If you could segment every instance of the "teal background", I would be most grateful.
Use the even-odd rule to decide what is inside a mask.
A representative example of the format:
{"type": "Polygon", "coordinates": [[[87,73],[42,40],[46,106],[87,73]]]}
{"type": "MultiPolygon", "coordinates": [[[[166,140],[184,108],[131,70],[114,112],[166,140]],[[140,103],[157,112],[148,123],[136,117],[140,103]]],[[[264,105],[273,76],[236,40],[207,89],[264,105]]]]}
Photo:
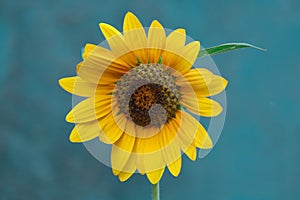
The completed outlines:
{"type": "Polygon", "coordinates": [[[150,186],[145,176],[135,175],[125,183],[121,183],[112,175],[111,170],[94,159],[81,144],[73,144],[68,141],[68,136],[72,126],[64,121],[64,116],[71,107],[71,95],[63,91],[56,82],[59,78],[75,74],[75,64],[80,61],[80,49],[87,42],[98,44],[104,39],[98,28],[98,22],[107,22],[121,29],[124,15],[128,11],[134,12],[141,20],[144,26],[149,26],[152,19],[159,19],[164,26],[171,29],[185,27],[189,36],[202,42],[203,46],[208,47],[227,42],[239,41],[252,43],[268,49],[268,52],[246,49],[214,56],[215,61],[224,77],[230,81],[227,90],[228,103],[226,123],[220,139],[214,149],[205,159],[191,162],[185,156],[181,173],[178,178],[173,178],[167,170],[161,181],[161,199],[166,200],[196,199],[215,200],[265,200],[300,199],[300,153],[299,149],[300,133],[299,115],[300,107],[299,79],[300,71],[299,61],[300,43],[300,0],[263,0],[243,1],[235,0],[197,1],[167,0],[163,1],[153,0],[104,1],[94,0],[79,1],[75,0],[26,0],[0,0],[0,121],[0,200],[25,199],[70,199],[74,200],[91,199],[150,199],[150,186]]]}

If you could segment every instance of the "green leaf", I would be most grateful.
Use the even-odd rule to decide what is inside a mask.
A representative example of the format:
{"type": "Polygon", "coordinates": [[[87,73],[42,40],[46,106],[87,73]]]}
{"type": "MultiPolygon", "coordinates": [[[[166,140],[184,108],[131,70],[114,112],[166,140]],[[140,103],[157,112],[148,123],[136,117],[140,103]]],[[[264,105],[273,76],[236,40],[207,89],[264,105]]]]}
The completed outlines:
{"type": "Polygon", "coordinates": [[[250,44],[244,43],[225,43],[227,44],[223,44],[216,46],[201,50],[200,51],[198,57],[202,57],[216,54],[221,53],[238,49],[243,48],[252,48],[263,51],[266,51],[266,49],[263,49],[259,47],[250,44]]]}

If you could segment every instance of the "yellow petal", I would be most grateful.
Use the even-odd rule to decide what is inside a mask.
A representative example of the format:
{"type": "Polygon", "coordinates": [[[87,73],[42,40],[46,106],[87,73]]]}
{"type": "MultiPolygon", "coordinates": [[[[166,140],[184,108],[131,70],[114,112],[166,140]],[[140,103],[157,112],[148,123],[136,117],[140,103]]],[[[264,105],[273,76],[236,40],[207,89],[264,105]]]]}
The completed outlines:
{"type": "Polygon", "coordinates": [[[127,134],[134,137],[136,136],[135,124],[131,120],[127,120],[125,124],[120,123],[119,126],[121,129],[125,129],[126,134],[127,134]]]}
{"type": "MultiPolygon", "coordinates": [[[[139,154],[138,157],[143,164],[142,168],[138,168],[140,172],[141,170],[143,174],[144,173],[145,173],[165,167],[165,164],[162,152],[161,150],[157,150],[159,151],[155,152],[139,154]]],[[[139,165],[138,167],[140,167],[139,165]]]]}
{"type": "Polygon", "coordinates": [[[172,162],[173,163],[181,157],[180,146],[176,133],[176,132],[172,130],[175,130],[174,125],[174,120],[170,120],[168,124],[165,125],[166,128],[163,129],[161,134],[162,136],[162,150],[165,162],[165,164],[169,166],[172,162]]]}
{"type": "Polygon", "coordinates": [[[108,68],[108,66],[110,66],[109,70],[113,70],[116,72],[127,72],[130,67],[127,63],[122,60],[121,60],[110,51],[107,49],[100,46],[98,46],[90,44],[86,44],[83,52],[84,62],[88,61],[91,65],[92,68],[95,68],[103,71],[104,70],[108,68]]]}
{"type": "Polygon", "coordinates": [[[62,88],[68,92],[79,96],[88,97],[95,95],[95,93],[97,86],[96,84],[84,81],[84,80],[77,76],[75,77],[73,77],[63,78],[59,80],[59,84],[62,88]]]}
{"type": "Polygon", "coordinates": [[[136,66],[137,62],[137,60],[135,56],[130,50],[127,46],[124,40],[124,36],[116,29],[110,25],[109,24],[101,23],[99,25],[102,32],[108,43],[110,47],[110,48],[115,56],[121,58],[130,66],[136,66]]]}
{"type": "Polygon", "coordinates": [[[101,96],[97,96],[97,98],[92,97],[84,100],[79,103],[68,113],[66,117],[66,121],[72,123],[82,123],[92,121],[99,118],[104,116],[111,112],[112,107],[111,103],[111,95],[103,95],[101,96]]]}
{"type": "Polygon", "coordinates": [[[180,28],[175,30],[169,34],[166,40],[166,49],[171,51],[172,52],[178,52],[178,50],[183,49],[181,48],[185,45],[186,37],[186,32],[185,30],[180,28]]]}
{"type": "Polygon", "coordinates": [[[112,168],[112,171],[115,176],[120,175],[118,174],[122,171],[118,170],[112,168]]]}
{"type": "Polygon", "coordinates": [[[190,111],[195,114],[199,116],[209,117],[213,117],[219,115],[222,111],[223,108],[222,107],[219,103],[213,100],[208,98],[204,98],[200,97],[196,99],[192,99],[187,96],[183,95],[181,101],[182,105],[190,111]]]}
{"type": "Polygon", "coordinates": [[[97,137],[98,137],[99,133],[99,129],[94,130],[90,131],[82,131],[82,126],[85,126],[86,128],[90,128],[91,124],[96,122],[89,122],[91,123],[77,125],[74,127],[69,137],[69,140],[72,142],[85,142],[93,139],[97,137]]]}
{"type": "Polygon", "coordinates": [[[197,151],[196,148],[194,141],[193,144],[191,144],[189,148],[187,148],[184,152],[187,156],[188,158],[194,161],[196,160],[197,151]]]}
{"type": "Polygon", "coordinates": [[[102,118],[98,120],[99,122],[100,127],[110,144],[112,144],[118,140],[122,135],[124,131],[125,130],[120,129],[118,125],[119,123],[123,123],[127,120],[126,119],[123,115],[114,116],[114,118],[112,113],[109,113],[109,114],[102,118]]]}
{"type": "MultiPolygon", "coordinates": [[[[181,58],[180,57],[181,53],[183,50],[185,43],[186,37],[185,30],[183,29],[177,29],[170,33],[166,39],[166,44],[165,49],[162,55],[162,63],[167,66],[170,67],[177,66],[177,64],[183,59],[181,58]]],[[[175,69],[178,70],[180,69],[175,69]]]]}
{"type": "Polygon", "coordinates": [[[114,55],[113,53],[106,49],[99,46],[96,46],[92,51],[88,53],[88,55],[83,62],[80,63],[80,67],[77,70],[78,75],[83,79],[89,82],[100,84],[114,83],[114,82],[118,81],[119,78],[130,69],[130,66],[125,62],[114,55]]]}
{"type": "Polygon", "coordinates": [[[213,144],[209,135],[205,129],[200,122],[199,122],[192,116],[190,114],[183,111],[177,111],[174,125],[175,128],[178,129],[177,133],[182,151],[185,152],[190,146],[194,144],[198,147],[204,149],[209,149],[213,147],[213,144]],[[178,119],[180,115],[182,119],[178,119]]]}
{"type": "Polygon", "coordinates": [[[135,142],[135,137],[131,136],[128,135],[124,133],[121,137],[117,142],[113,144],[112,148],[111,159],[112,168],[116,170],[122,171],[126,164],[132,152],[135,142]]]}
{"type": "Polygon", "coordinates": [[[178,133],[177,133],[180,139],[181,144],[181,148],[185,153],[185,150],[189,148],[191,144],[195,141],[196,146],[200,148],[212,148],[212,142],[208,134],[201,124],[192,116],[188,113],[183,111],[181,111],[182,119],[180,123],[176,122],[179,127],[178,133]]]}
{"type": "Polygon", "coordinates": [[[185,31],[182,31],[182,29],[178,29],[174,31],[167,37],[165,50],[163,53],[162,60],[163,64],[173,68],[182,74],[186,74],[194,63],[198,55],[200,48],[200,43],[197,41],[192,42],[185,46],[184,47],[186,37],[185,35],[185,31]]]}
{"type": "MultiPolygon", "coordinates": [[[[135,129],[136,137],[143,139],[152,139],[156,140],[157,139],[156,137],[161,137],[159,136],[160,134],[158,133],[162,130],[160,128],[152,126],[148,127],[144,127],[136,125],[135,124],[135,129]],[[157,136],[155,137],[151,137],[155,135],[157,136]]],[[[132,123],[134,123],[133,121],[132,123]]]]}
{"type": "MultiPolygon", "coordinates": [[[[199,68],[195,69],[192,69],[183,76],[179,76],[176,81],[176,85],[177,84],[180,86],[183,93],[186,92],[191,88],[192,85],[196,87],[206,87],[212,80],[214,76],[210,71],[204,68],[199,68]]],[[[190,91],[193,92],[195,91],[190,91]]]]}
{"type": "Polygon", "coordinates": [[[129,12],[128,12],[125,17],[123,25],[124,39],[125,42],[129,49],[134,52],[134,53],[142,63],[148,63],[147,40],[146,34],[144,29],[143,26],[138,19],[133,13],[129,12]]]}
{"type": "Polygon", "coordinates": [[[156,170],[152,172],[147,172],[146,174],[149,180],[152,184],[157,184],[161,178],[164,172],[164,169],[166,168],[161,168],[163,169],[156,170]]]}
{"type": "Polygon", "coordinates": [[[113,91],[115,88],[115,84],[110,84],[106,85],[98,85],[96,90],[96,94],[93,94],[97,97],[101,97],[103,95],[111,95],[113,91]]]}
{"type": "MultiPolygon", "coordinates": [[[[201,97],[205,97],[212,96],[216,95],[222,92],[226,87],[228,83],[228,81],[222,77],[220,76],[214,75],[210,81],[206,83],[208,84],[200,85],[192,83],[191,84],[192,87],[197,96],[201,97]]],[[[182,90],[183,92],[185,91],[183,90],[182,90]]],[[[190,92],[185,92],[188,93],[190,92]]],[[[188,95],[190,95],[189,93],[188,95]]]]}
{"type": "Polygon", "coordinates": [[[134,173],[136,170],[136,161],[134,156],[133,155],[132,153],[131,155],[127,162],[125,166],[122,170],[123,172],[127,172],[134,173]]]}
{"type": "Polygon", "coordinates": [[[141,138],[136,138],[135,145],[133,149],[134,155],[136,161],[136,165],[137,169],[138,170],[140,174],[145,174],[144,157],[144,149],[145,145],[144,144],[144,140],[139,139],[141,138]]]}
{"type": "Polygon", "coordinates": [[[78,73],[81,67],[82,63],[83,62],[79,62],[76,66],[76,72],[78,73]]]}
{"type": "Polygon", "coordinates": [[[84,123],[78,123],[74,128],[70,136],[70,141],[73,142],[84,142],[88,141],[97,137],[99,137],[100,141],[104,142],[106,144],[111,144],[110,142],[104,134],[99,125],[99,124],[98,120],[93,120],[95,121],[92,121],[84,123]]]}
{"type": "MultiPolygon", "coordinates": [[[[136,159],[137,164],[137,168],[140,173],[146,173],[144,172],[154,171],[163,167],[165,167],[165,164],[162,151],[163,147],[161,146],[162,142],[161,143],[162,137],[162,132],[160,132],[155,135],[148,137],[143,138],[137,137],[136,140],[134,151],[136,159]]],[[[137,132],[140,129],[136,129],[137,132]]],[[[143,130],[146,132],[147,134],[147,130],[143,130]]],[[[139,134],[138,132],[137,135],[139,134]]]]}
{"type": "Polygon", "coordinates": [[[182,160],[180,156],[177,160],[172,163],[168,165],[167,165],[170,172],[173,176],[177,177],[179,174],[181,170],[181,168],[182,160]]]}
{"type": "Polygon", "coordinates": [[[154,20],[151,24],[148,33],[148,58],[150,59],[148,59],[150,63],[157,63],[159,60],[160,56],[162,56],[162,53],[165,48],[166,42],[166,34],[164,29],[162,25],[156,20],[154,20]]]}
{"type": "Polygon", "coordinates": [[[88,56],[97,46],[98,45],[87,43],[84,48],[84,49],[82,53],[82,58],[85,60],[88,56]]]}
{"type": "Polygon", "coordinates": [[[129,179],[136,170],[135,160],[133,156],[131,156],[128,160],[125,166],[122,171],[119,172],[118,176],[120,181],[123,182],[129,179]]]}
{"type": "MultiPolygon", "coordinates": [[[[121,38],[117,38],[120,40],[123,39],[122,35],[119,31],[112,26],[108,24],[104,23],[100,23],[99,25],[100,29],[102,32],[102,33],[106,39],[109,39],[116,36],[118,36],[121,38]]],[[[123,40],[119,43],[123,45],[124,45],[124,44],[123,40]]],[[[111,45],[115,48],[117,46],[111,45]]]]}
{"type": "Polygon", "coordinates": [[[124,33],[126,31],[138,29],[143,28],[143,26],[137,17],[131,12],[127,12],[127,15],[126,13],[123,25],[123,29],[124,33]]]}
{"type": "Polygon", "coordinates": [[[200,44],[198,41],[194,41],[185,46],[182,50],[178,56],[180,56],[180,58],[177,63],[171,66],[172,67],[177,71],[183,74],[187,73],[193,65],[199,53],[200,48],[200,44]]]}
{"type": "Polygon", "coordinates": [[[134,172],[120,172],[118,176],[118,177],[121,182],[125,182],[127,180],[132,176],[134,172]]]}
{"type": "Polygon", "coordinates": [[[136,138],[139,143],[141,144],[138,146],[142,148],[136,148],[136,153],[148,153],[155,152],[161,149],[162,148],[161,143],[160,141],[162,136],[163,132],[161,131],[158,133],[154,135],[147,137],[146,136],[148,132],[147,131],[148,128],[145,128],[136,126],[135,128],[137,135],[141,135],[141,134],[142,133],[138,133],[140,131],[144,131],[144,134],[142,134],[143,138],[139,136],[136,138]]]}
{"type": "MultiPolygon", "coordinates": [[[[119,129],[120,129],[124,132],[126,132],[126,125],[128,125],[129,121],[124,113],[121,113],[119,108],[117,107],[119,106],[114,106],[112,110],[112,113],[109,114],[109,116],[114,122],[118,128],[119,129]]],[[[116,99],[115,97],[111,100],[114,102],[113,105],[116,105],[116,99]]],[[[135,133],[133,132],[132,136],[135,136],[135,133]]],[[[108,118],[107,121],[108,122],[110,122],[108,118]]],[[[126,133],[129,135],[131,134],[126,133]]]]}
{"type": "Polygon", "coordinates": [[[209,149],[213,147],[213,143],[209,135],[203,126],[198,122],[198,127],[196,136],[194,142],[195,140],[195,145],[199,148],[205,149],[209,149]]]}

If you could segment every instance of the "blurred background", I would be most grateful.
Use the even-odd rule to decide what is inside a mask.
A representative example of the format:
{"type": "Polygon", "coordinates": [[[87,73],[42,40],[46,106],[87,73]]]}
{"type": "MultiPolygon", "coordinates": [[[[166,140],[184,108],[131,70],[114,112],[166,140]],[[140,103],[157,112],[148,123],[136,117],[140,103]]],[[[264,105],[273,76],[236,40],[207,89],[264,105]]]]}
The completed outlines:
{"type": "Polygon", "coordinates": [[[167,0],[163,1],[153,0],[108,1],[92,0],[81,1],[77,0],[0,0],[0,153],[0,200],[31,199],[89,199],[106,200],[129,199],[150,199],[150,185],[145,176],[135,175],[125,183],[120,183],[109,168],[100,163],[87,152],[83,145],[70,143],[68,139],[72,125],[65,122],[64,117],[71,107],[71,95],[62,90],[57,84],[58,78],[75,75],[75,65],[80,61],[80,49],[86,42],[98,44],[104,39],[98,28],[98,22],[107,22],[121,30],[124,14],[130,10],[137,15],[145,26],[149,26],[152,19],[159,19],[164,26],[171,29],[181,27],[186,28],[188,36],[200,41],[206,47],[234,41],[248,42],[269,49],[264,53],[250,48],[214,56],[215,61],[224,77],[230,81],[227,90],[228,105],[226,122],[223,133],[214,149],[206,158],[193,162],[184,157],[182,171],[178,178],[173,178],[167,170],[161,181],[161,199],[166,200],[194,199],[255,200],[299,199],[300,193],[300,153],[299,149],[300,133],[299,113],[300,107],[299,77],[300,73],[299,59],[300,45],[300,0],[263,0],[243,1],[235,0],[197,1],[167,0]]]}

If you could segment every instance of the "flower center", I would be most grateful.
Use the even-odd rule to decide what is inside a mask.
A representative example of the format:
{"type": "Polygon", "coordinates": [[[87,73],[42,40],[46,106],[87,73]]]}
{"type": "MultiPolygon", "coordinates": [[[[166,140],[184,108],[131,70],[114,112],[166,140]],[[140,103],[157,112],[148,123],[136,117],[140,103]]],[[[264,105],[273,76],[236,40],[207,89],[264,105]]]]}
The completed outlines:
{"type": "Polygon", "coordinates": [[[140,64],[140,65],[132,69],[119,80],[117,84],[117,88],[114,94],[116,95],[120,112],[125,114],[127,118],[132,120],[137,125],[145,127],[146,126],[154,126],[161,127],[163,124],[168,122],[171,118],[175,118],[175,114],[178,109],[180,109],[179,97],[180,98],[179,88],[176,84],[176,77],[164,70],[162,64],[140,64]]]}

